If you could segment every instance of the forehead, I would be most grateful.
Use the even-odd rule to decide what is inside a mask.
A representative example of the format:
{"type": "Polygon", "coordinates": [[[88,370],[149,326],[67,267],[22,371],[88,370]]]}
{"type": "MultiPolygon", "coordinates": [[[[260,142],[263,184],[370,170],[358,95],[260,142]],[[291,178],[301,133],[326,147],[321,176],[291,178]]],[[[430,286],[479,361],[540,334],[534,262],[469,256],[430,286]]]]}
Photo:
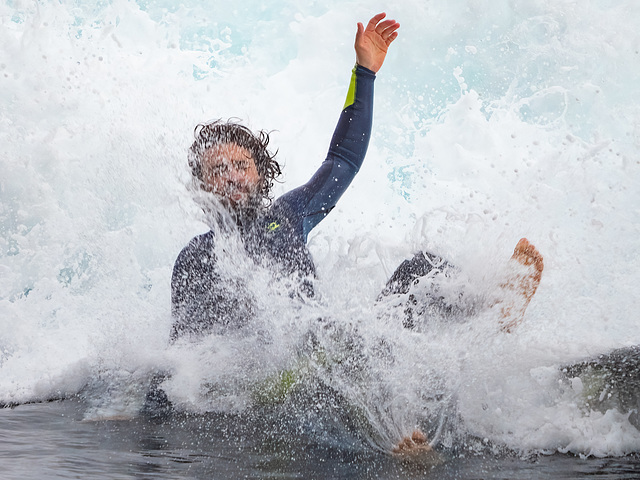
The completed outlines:
{"type": "Polygon", "coordinates": [[[231,160],[236,160],[252,158],[252,156],[248,149],[242,147],[235,143],[220,143],[222,144],[217,144],[205,150],[204,155],[204,160],[207,162],[224,159],[231,160]]]}

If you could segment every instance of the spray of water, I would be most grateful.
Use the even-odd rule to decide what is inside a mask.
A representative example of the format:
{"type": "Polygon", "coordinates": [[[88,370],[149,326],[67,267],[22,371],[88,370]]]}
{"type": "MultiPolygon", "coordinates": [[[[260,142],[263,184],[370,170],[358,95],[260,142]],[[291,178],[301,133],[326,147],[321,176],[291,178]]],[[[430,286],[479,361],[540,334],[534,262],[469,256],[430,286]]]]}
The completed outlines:
{"type": "MultiPolygon", "coordinates": [[[[557,366],[617,347],[640,342],[636,319],[637,258],[640,124],[638,73],[637,5],[605,1],[569,2],[405,1],[390,13],[402,23],[401,34],[377,80],[374,134],[365,167],[333,213],[313,233],[308,242],[318,268],[317,301],[304,303],[288,295],[292,285],[249,262],[232,238],[218,246],[232,252],[224,269],[251,297],[254,319],[243,332],[213,334],[197,343],[170,344],[170,278],[173,259],[191,237],[208,229],[200,208],[189,193],[186,155],[194,125],[213,118],[242,117],[253,129],[270,129],[287,177],[276,195],[307,180],[322,160],[345,93],[351,67],[354,26],[379,9],[369,3],[325,1],[306,6],[284,1],[276,5],[182,2],[116,0],[112,2],[6,2],[0,6],[0,144],[0,401],[9,404],[84,393],[92,401],[87,417],[135,414],[153,372],[170,373],[162,385],[176,407],[193,412],[273,409],[321,422],[323,411],[342,411],[338,424],[351,428],[377,448],[387,449],[418,425],[445,447],[503,445],[522,451],[564,451],[614,456],[639,449],[640,435],[623,412],[585,410],[576,391],[559,385],[557,366]],[[397,307],[375,300],[395,266],[420,248],[440,254],[462,271],[468,298],[485,299],[494,294],[514,244],[526,235],[546,257],[544,279],[521,327],[511,336],[500,332],[491,307],[451,321],[435,316],[414,330],[403,329],[397,307]]],[[[455,296],[460,284],[441,287],[455,296]]]]}

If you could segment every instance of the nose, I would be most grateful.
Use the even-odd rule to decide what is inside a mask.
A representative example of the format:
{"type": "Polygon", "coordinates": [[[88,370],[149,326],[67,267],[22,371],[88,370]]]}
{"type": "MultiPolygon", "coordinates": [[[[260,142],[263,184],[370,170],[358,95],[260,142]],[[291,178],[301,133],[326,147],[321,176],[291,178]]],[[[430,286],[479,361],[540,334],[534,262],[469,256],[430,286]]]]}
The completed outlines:
{"type": "Polygon", "coordinates": [[[239,171],[235,169],[229,169],[223,177],[225,182],[229,185],[237,186],[241,186],[247,184],[247,180],[244,172],[239,171]]]}

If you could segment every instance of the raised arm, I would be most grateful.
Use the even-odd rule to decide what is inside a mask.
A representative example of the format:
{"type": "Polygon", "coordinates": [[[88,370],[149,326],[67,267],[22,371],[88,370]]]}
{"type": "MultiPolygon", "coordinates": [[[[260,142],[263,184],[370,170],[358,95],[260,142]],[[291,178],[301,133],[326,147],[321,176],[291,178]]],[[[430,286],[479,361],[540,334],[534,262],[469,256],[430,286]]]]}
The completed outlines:
{"type": "Polygon", "coordinates": [[[389,45],[397,36],[398,23],[392,20],[381,21],[386,14],[382,13],[370,19],[366,29],[359,23],[355,44],[357,64],[354,68],[346,101],[334,132],[326,159],[308,183],[288,193],[276,201],[293,217],[298,217],[305,240],[308,234],[335,206],[354,178],[363,162],[368,146],[372,125],[373,103],[373,85],[376,71],[382,66],[389,45]]]}

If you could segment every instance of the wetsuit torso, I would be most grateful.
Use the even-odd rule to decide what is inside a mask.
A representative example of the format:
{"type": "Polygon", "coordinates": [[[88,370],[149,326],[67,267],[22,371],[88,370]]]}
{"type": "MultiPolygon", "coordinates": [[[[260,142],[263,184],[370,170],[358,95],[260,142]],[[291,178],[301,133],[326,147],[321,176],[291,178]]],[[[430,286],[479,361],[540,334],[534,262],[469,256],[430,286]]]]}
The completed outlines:
{"type": "MultiPolygon", "coordinates": [[[[357,65],[353,71],[347,100],[333,135],[327,157],[310,181],[278,198],[264,214],[253,220],[240,225],[240,231],[246,250],[252,258],[262,261],[268,260],[285,274],[297,274],[302,278],[315,275],[315,267],[306,245],[307,235],[334,207],[357,173],[364,159],[369,141],[372,122],[374,72],[357,65]]],[[[210,231],[193,239],[180,253],[175,263],[172,278],[172,312],[174,323],[171,335],[174,339],[182,335],[204,333],[216,325],[241,326],[252,315],[250,303],[237,292],[237,286],[221,282],[214,253],[214,233],[210,231]]],[[[307,282],[306,293],[311,295],[312,291],[307,282]]]]}

